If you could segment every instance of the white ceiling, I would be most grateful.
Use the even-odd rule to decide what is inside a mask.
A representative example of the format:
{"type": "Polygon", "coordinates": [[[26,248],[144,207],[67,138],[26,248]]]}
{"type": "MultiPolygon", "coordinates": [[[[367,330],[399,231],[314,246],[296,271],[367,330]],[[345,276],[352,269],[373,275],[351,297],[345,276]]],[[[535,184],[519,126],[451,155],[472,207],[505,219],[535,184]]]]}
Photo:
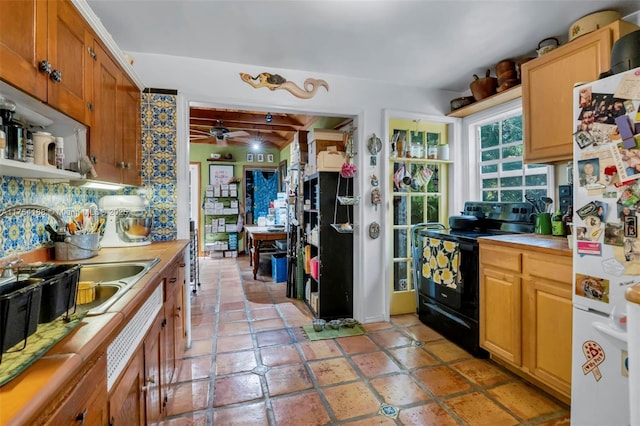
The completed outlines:
{"type": "Polygon", "coordinates": [[[617,9],[623,16],[640,9],[640,2],[613,0],[516,0],[489,1],[481,0],[233,0],[87,0],[88,4],[100,19],[121,49],[127,52],[142,52],[192,57],[265,67],[265,71],[276,73],[289,69],[346,76],[420,87],[465,92],[475,73],[482,76],[489,67],[495,76],[494,65],[502,59],[534,56],[539,40],[556,35],[564,44],[571,24],[584,15],[600,10],[617,9]]]}

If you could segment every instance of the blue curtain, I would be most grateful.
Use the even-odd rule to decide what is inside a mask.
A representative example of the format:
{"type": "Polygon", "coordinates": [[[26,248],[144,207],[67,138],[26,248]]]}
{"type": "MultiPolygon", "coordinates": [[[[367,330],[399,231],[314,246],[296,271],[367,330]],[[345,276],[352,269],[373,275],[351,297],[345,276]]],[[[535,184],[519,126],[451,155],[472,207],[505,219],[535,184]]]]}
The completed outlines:
{"type": "Polygon", "coordinates": [[[257,218],[268,216],[269,202],[277,198],[278,186],[278,173],[276,172],[264,172],[260,170],[253,170],[253,217],[256,224],[257,222],[257,218]],[[265,173],[268,175],[265,177],[265,173]]]}

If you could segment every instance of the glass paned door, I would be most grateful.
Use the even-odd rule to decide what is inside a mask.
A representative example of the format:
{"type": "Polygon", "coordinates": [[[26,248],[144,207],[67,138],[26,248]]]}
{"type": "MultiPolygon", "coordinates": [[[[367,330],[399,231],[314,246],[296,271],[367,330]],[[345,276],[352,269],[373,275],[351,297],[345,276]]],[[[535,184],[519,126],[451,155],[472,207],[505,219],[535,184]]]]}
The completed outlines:
{"type": "Polygon", "coordinates": [[[416,312],[415,280],[413,271],[411,229],[413,225],[428,222],[436,222],[445,223],[447,216],[447,191],[448,161],[422,158],[391,158],[390,163],[390,187],[393,191],[393,202],[391,208],[391,215],[393,222],[393,239],[391,284],[390,311],[391,315],[416,312]]]}

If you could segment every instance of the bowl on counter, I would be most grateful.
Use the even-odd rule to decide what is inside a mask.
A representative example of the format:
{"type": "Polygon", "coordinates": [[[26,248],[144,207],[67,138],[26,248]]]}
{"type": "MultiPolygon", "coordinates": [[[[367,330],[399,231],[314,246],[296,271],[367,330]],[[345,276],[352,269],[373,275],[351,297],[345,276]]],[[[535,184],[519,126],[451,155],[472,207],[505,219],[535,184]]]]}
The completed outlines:
{"type": "Polygon", "coordinates": [[[144,239],[148,237],[151,231],[152,223],[152,218],[148,217],[127,217],[123,218],[119,218],[120,226],[126,237],[133,240],[140,239],[144,239]]]}

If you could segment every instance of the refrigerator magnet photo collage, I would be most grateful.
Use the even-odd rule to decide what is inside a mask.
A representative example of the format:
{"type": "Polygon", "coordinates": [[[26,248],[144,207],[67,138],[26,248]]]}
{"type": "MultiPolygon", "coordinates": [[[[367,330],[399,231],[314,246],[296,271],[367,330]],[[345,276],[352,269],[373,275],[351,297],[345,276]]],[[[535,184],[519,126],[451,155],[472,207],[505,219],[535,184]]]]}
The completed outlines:
{"type": "Polygon", "coordinates": [[[576,88],[574,111],[574,217],[575,254],[590,264],[583,269],[575,268],[575,294],[598,302],[609,303],[610,281],[612,277],[626,275],[640,275],[640,239],[638,235],[638,216],[640,212],[640,97],[640,70],[616,77],[600,80],[576,88]],[[601,257],[601,262],[593,262],[593,257],[601,257]]]}

